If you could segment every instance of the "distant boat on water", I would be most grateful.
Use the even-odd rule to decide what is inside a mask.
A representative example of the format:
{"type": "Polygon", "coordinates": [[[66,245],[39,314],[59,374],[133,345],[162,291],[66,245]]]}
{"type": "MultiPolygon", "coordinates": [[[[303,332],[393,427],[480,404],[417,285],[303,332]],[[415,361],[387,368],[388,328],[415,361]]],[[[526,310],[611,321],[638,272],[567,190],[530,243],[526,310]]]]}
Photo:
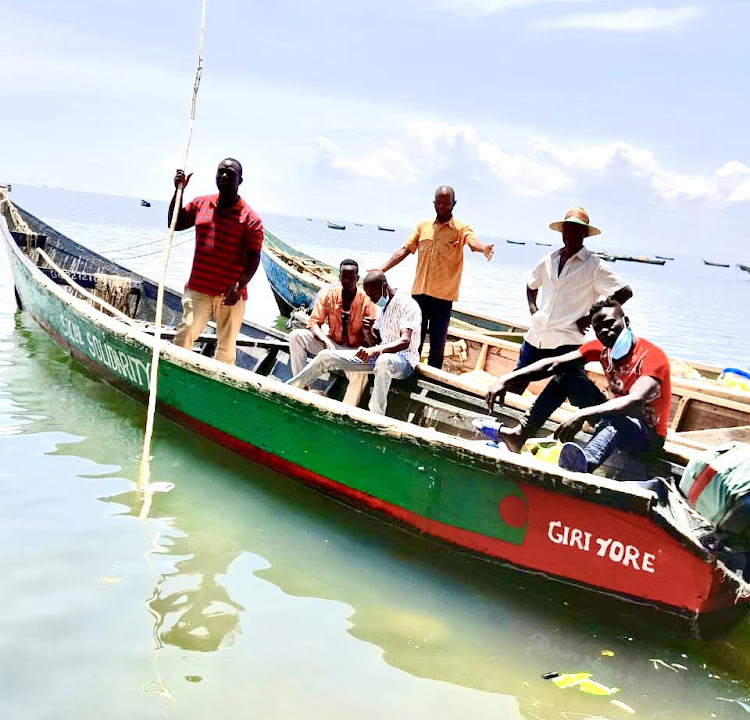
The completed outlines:
{"type": "Polygon", "coordinates": [[[353,224],[356,226],[361,227],[363,224],[362,223],[354,222],[353,224]]]}
{"type": "Polygon", "coordinates": [[[552,243],[536,242],[535,241],[535,245],[540,246],[552,246],[552,243]]]}
{"type": "Polygon", "coordinates": [[[395,232],[395,228],[386,227],[388,226],[377,225],[378,229],[378,230],[382,231],[391,232],[395,232]]]}
{"type": "Polygon", "coordinates": [[[750,267],[742,264],[737,264],[737,267],[742,270],[748,273],[750,273],[750,267]]]}
{"type": "Polygon", "coordinates": [[[330,229],[341,230],[345,230],[346,225],[343,225],[337,224],[327,220],[327,227],[330,229]]]}
{"type": "Polygon", "coordinates": [[[636,262],[648,264],[659,265],[664,265],[667,261],[664,259],[656,259],[650,258],[646,256],[624,256],[616,255],[614,259],[629,262],[636,262]]]}
{"type": "Polygon", "coordinates": [[[704,259],[703,261],[705,265],[709,266],[726,268],[730,267],[730,263],[722,263],[710,261],[704,259]]]}
{"type": "Polygon", "coordinates": [[[656,258],[665,260],[673,260],[676,258],[672,257],[655,255],[656,258]]]}
{"type": "Polygon", "coordinates": [[[597,252],[592,253],[601,259],[608,262],[614,262],[618,259],[616,256],[608,253],[602,252],[597,251],[597,252]]]}
{"type": "Polygon", "coordinates": [[[312,217],[307,217],[305,218],[307,221],[311,221],[312,219],[312,217]]]}
{"type": "Polygon", "coordinates": [[[140,202],[141,206],[144,207],[151,207],[151,203],[143,199],[141,199],[140,202]]]}
{"type": "Polygon", "coordinates": [[[510,244],[519,245],[524,245],[527,243],[524,241],[516,241],[514,240],[506,239],[506,243],[510,244]]]}

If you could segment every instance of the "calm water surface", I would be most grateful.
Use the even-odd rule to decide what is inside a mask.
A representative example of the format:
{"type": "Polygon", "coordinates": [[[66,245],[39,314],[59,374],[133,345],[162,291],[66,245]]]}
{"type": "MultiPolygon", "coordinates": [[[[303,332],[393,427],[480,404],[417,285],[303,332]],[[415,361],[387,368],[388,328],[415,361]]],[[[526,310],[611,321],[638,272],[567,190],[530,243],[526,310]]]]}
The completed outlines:
{"type": "MultiPolygon", "coordinates": [[[[176,483],[174,491],[156,496],[147,520],[138,519],[143,500],[135,490],[145,411],[137,403],[104,385],[58,349],[26,314],[16,312],[6,258],[0,259],[0,539],[3,549],[0,562],[0,718],[313,718],[628,718],[632,715],[608,700],[554,687],[540,675],[551,670],[593,672],[596,680],[623,688],[616,697],[644,718],[748,718],[750,698],[750,626],[747,622],[722,641],[696,643],[662,620],[552,584],[445,555],[444,551],[390,529],[265,469],[239,459],[161,418],[157,420],[152,475],[176,483]]],[[[21,188],[13,192],[16,201],[75,239],[130,260],[126,263],[155,276],[161,256],[131,257],[153,249],[126,247],[162,239],[161,205],[142,210],[135,200],[21,188]]],[[[732,271],[716,282],[694,260],[684,259],[686,273],[705,284],[702,303],[692,297],[700,293],[675,287],[658,285],[652,274],[666,268],[631,266],[643,274],[628,276],[637,294],[630,315],[654,319],[671,308],[708,324],[712,313],[707,294],[738,297],[750,286],[732,271]]],[[[320,221],[268,217],[268,227],[307,251],[333,261],[348,254],[374,264],[403,237],[365,229],[330,242],[320,221]]],[[[468,262],[464,301],[505,316],[521,315],[516,301],[526,255],[513,266],[468,262]]],[[[705,359],[703,342],[718,330],[718,311],[711,331],[695,327],[669,336],[683,355],[705,359]]],[[[247,315],[270,323],[276,316],[270,292],[260,276],[254,281],[247,315]]],[[[190,234],[177,239],[171,285],[183,283],[190,257],[190,234]]],[[[738,363],[747,350],[731,341],[733,356],[715,355],[716,362],[738,363]]],[[[545,249],[520,247],[521,254],[536,255],[545,249]]]]}

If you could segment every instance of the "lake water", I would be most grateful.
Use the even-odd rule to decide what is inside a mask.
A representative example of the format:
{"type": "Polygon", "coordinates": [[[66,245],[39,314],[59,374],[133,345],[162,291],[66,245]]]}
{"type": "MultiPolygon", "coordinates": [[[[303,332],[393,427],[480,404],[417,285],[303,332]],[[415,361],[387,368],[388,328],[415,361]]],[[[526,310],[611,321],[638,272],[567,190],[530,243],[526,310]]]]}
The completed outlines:
{"type": "MultiPolygon", "coordinates": [[[[561,586],[456,557],[371,520],[274,473],[240,459],[161,418],[157,418],[152,476],[177,484],[173,492],[156,495],[148,520],[139,520],[140,498],[135,489],[145,410],[101,382],[62,352],[26,314],[16,312],[7,260],[0,260],[0,542],[0,718],[245,718],[374,719],[399,717],[440,719],[747,718],[750,712],[750,623],[746,621],[725,639],[707,643],[690,640],[669,622],[561,586]],[[635,710],[635,715],[603,698],[557,688],[540,676],[548,671],[592,672],[596,680],[622,689],[614,698],[635,710]]],[[[699,259],[681,258],[663,267],[617,263],[636,293],[628,308],[634,324],[675,355],[727,365],[744,365],[750,340],[737,334],[750,285],[736,269],[705,268],[699,259]]],[[[137,200],[16,186],[13,199],[64,233],[153,277],[159,273],[166,210],[163,202],[142,209],[137,200]]],[[[524,273],[545,248],[502,244],[490,266],[478,257],[468,258],[461,302],[500,316],[522,319],[524,273]]],[[[380,263],[405,236],[366,228],[328,231],[323,220],[266,216],[267,227],[295,246],[333,263],[351,254],[366,267],[380,263]]],[[[261,273],[252,281],[248,317],[273,323],[277,310],[261,273]]],[[[169,283],[179,288],[188,273],[192,235],[177,236],[169,283]]],[[[395,284],[408,285],[411,267],[393,273],[395,284]]]]}

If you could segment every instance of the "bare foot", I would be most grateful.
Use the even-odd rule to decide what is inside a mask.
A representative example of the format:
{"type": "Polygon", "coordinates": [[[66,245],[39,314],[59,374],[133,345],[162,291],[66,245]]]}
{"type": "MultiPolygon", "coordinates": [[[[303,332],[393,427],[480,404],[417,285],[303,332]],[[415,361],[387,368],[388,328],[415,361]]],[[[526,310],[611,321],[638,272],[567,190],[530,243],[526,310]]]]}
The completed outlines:
{"type": "Polygon", "coordinates": [[[513,428],[500,427],[498,434],[498,440],[503,442],[512,452],[519,453],[525,441],[522,431],[522,425],[520,424],[513,428]]]}

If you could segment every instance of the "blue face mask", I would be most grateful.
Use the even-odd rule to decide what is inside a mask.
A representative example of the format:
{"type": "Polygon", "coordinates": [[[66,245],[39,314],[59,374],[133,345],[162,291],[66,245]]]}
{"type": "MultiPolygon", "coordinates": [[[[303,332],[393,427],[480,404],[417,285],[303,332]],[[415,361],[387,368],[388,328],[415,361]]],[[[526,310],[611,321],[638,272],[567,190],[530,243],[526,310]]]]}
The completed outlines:
{"type": "Polygon", "coordinates": [[[631,350],[633,343],[633,334],[629,327],[625,327],[619,335],[610,351],[612,360],[618,360],[624,357],[631,350]]]}
{"type": "Polygon", "coordinates": [[[384,310],[388,302],[388,297],[386,294],[385,288],[384,287],[382,297],[375,303],[381,310],[384,310]]]}

